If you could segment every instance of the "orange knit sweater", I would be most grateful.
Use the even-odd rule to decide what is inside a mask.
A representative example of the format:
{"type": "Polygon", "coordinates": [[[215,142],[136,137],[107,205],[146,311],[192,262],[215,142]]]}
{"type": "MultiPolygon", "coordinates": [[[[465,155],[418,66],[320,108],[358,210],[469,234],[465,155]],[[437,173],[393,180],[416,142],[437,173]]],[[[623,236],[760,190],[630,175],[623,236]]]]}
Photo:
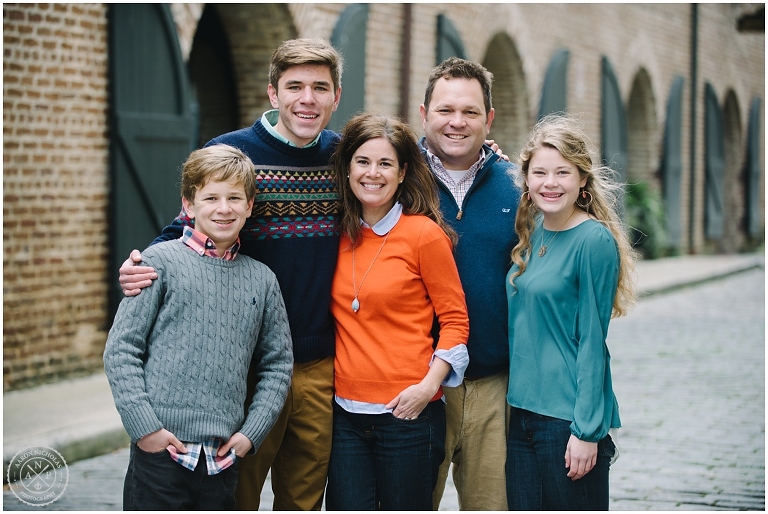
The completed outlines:
{"type": "MultiPolygon", "coordinates": [[[[360,308],[356,314],[351,307],[354,296],[352,277],[352,253],[350,240],[342,235],[333,283],[331,310],[336,324],[335,392],[339,397],[364,402],[386,404],[404,389],[421,381],[427,373],[433,350],[431,332],[434,316],[438,316],[441,329],[438,349],[449,349],[459,344],[466,344],[469,328],[465,298],[451,249],[450,241],[440,227],[425,216],[403,214],[391,232],[383,248],[384,236],[378,236],[370,229],[364,227],[361,245],[355,249],[355,286],[360,287],[362,279],[380,248],[381,252],[374,262],[358,293],[360,308]]],[[[433,400],[441,397],[443,391],[438,391],[433,400]]]]}

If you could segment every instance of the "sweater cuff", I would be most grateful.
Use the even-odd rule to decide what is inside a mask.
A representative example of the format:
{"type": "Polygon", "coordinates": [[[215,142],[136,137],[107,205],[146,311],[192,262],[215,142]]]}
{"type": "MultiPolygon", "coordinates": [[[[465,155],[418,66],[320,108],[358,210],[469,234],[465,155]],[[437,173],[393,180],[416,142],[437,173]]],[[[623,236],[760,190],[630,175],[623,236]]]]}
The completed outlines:
{"type": "Polygon", "coordinates": [[[145,435],[152,433],[163,428],[163,424],[160,421],[150,405],[146,404],[137,406],[136,407],[121,413],[122,422],[132,442],[136,442],[145,435]]]}

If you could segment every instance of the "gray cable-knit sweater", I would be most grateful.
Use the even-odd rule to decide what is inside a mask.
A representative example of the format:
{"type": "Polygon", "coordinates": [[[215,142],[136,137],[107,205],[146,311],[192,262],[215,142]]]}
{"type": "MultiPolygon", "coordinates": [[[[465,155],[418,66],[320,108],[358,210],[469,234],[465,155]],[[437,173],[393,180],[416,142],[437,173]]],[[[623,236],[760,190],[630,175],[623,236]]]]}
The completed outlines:
{"type": "Polygon", "coordinates": [[[178,239],[152,246],[143,252],[144,265],[153,266],[159,278],[137,296],[122,299],[109,334],[104,355],[104,364],[118,412],[132,441],[165,427],[181,441],[198,442],[214,437],[226,440],[238,430],[250,439],[254,450],[258,448],[282,409],[290,383],[293,364],[291,336],[281,292],[275,276],[265,265],[241,254],[231,261],[200,256],[178,239]],[[259,379],[247,416],[244,412],[247,375],[252,359],[259,379]]]}

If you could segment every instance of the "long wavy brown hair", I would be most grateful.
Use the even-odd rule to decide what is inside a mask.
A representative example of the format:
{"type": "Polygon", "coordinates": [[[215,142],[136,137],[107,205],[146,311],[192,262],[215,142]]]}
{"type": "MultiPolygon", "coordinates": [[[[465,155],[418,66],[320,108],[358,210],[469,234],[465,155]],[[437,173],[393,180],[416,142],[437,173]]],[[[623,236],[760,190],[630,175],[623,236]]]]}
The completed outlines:
{"type": "Polygon", "coordinates": [[[371,139],[384,138],[390,143],[396,152],[399,168],[407,167],[404,177],[395,194],[395,201],[402,203],[404,214],[419,214],[427,216],[439,225],[448,236],[454,246],[458,239],[456,232],[446,223],[439,208],[439,200],[435,179],[419,149],[415,133],[406,123],[396,118],[373,113],[363,113],[351,118],[342,131],[342,138],[332,158],[341,202],[341,215],[340,228],[350,239],[354,245],[358,244],[361,231],[362,204],[353,193],[348,180],[352,157],[359,147],[371,139]]]}
{"type": "Polygon", "coordinates": [[[546,146],[556,149],[564,158],[578,169],[582,179],[586,178],[585,190],[589,192],[592,200],[585,208],[577,203],[575,207],[584,211],[592,218],[604,225],[611,233],[616,241],[619,253],[619,276],[617,292],[614,300],[612,318],[625,315],[636,299],[634,268],[636,254],[629,241],[626,227],[618,213],[618,207],[621,197],[622,185],[615,180],[616,173],[607,166],[594,164],[589,145],[589,140],[576,118],[560,113],[545,116],[535,125],[519,156],[520,173],[516,179],[523,193],[516,216],[516,231],[520,240],[511,253],[511,260],[519,268],[510,278],[511,283],[525,271],[532,247],[531,236],[533,232],[538,212],[533,202],[526,198],[528,188],[525,182],[531,160],[536,151],[546,146]]]}

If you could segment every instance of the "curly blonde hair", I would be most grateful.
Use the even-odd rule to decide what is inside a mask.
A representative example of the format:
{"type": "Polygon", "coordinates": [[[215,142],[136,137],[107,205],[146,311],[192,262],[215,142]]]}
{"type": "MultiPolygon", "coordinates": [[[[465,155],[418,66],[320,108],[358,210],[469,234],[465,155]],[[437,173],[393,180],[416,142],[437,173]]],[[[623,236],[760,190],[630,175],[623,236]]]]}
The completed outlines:
{"type": "Polygon", "coordinates": [[[562,113],[546,115],[534,127],[519,156],[520,172],[516,178],[523,193],[516,216],[516,231],[520,240],[511,253],[512,262],[520,268],[510,277],[510,282],[525,271],[532,247],[531,236],[534,229],[538,211],[532,201],[525,201],[525,194],[529,192],[525,181],[533,154],[542,147],[553,147],[569,162],[577,168],[582,179],[587,178],[584,188],[591,196],[591,201],[586,206],[576,203],[576,208],[580,209],[605,226],[612,234],[617,244],[619,255],[619,275],[617,292],[614,300],[612,317],[624,316],[636,300],[634,265],[636,254],[629,241],[626,227],[619,215],[617,207],[621,198],[622,185],[615,180],[616,173],[607,166],[594,164],[589,145],[589,140],[577,120],[562,113]]]}

